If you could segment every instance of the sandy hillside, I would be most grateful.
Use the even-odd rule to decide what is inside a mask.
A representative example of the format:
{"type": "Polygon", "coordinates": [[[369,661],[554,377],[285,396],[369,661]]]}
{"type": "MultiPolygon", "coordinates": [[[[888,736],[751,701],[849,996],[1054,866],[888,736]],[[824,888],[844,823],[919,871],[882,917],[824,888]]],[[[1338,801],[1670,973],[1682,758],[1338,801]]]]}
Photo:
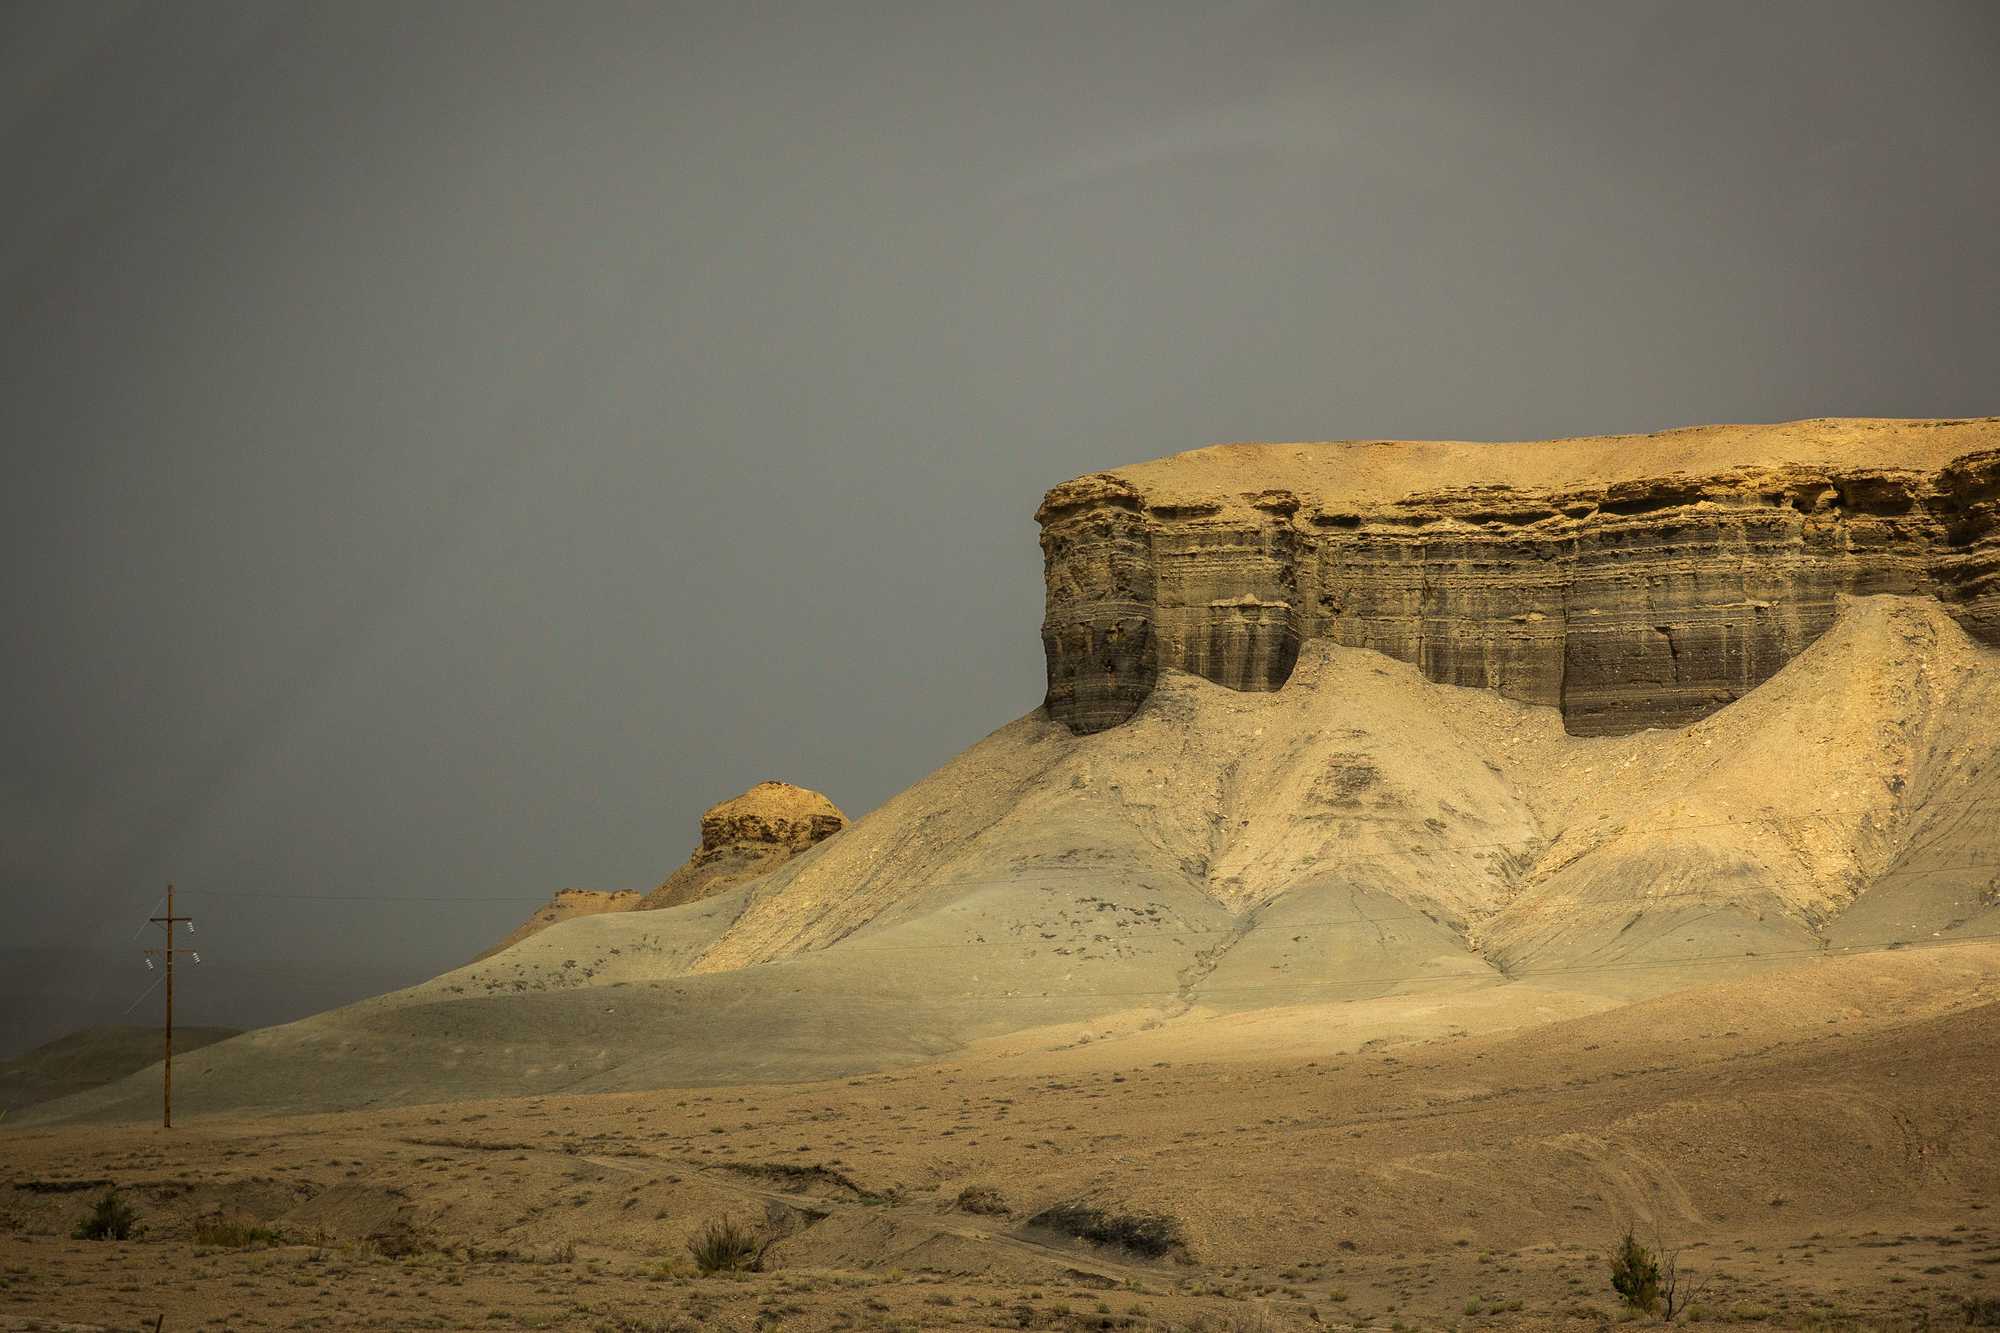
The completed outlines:
{"type": "MultiPolygon", "coordinates": [[[[1201,1035],[1245,1012],[1315,1010],[1328,1053],[1402,1035],[1529,1026],[1842,949],[2000,933],[2000,869],[1991,838],[2000,654],[1975,645],[1930,598],[1847,598],[1834,629],[1754,694],[1692,727],[1613,738],[1568,737],[1554,711],[1424,681],[1413,668],[1366,651],[1309,643],[1285,691],[1247,695],[1174,673],[1127,726],[1080,738],[1036,713],[1007,726],[866,817],[759,880],[674,909],[572,919],[427,984],[219,1045],[188,1058],[182,1080],[190,1109],[333,1109],[524,1092],[589,1091],[828,1077],[945,1057],[974,1043],[1061,1044],[1081,1033],[1201,1035]]],[[[34,1118],[145,1116],[153,1093],[146,1076],[31,1111],[34,1118]]]]}
{"type": "Polygon", "coordinates": [[[480,954],[476,962],[510,949],[535,934],[556,924],[581,917],[634,910],[642,903],[644,895],[634,890],[563,889],[558,891],[549,903],[539,908],[524,922],[496,945],[480,954]]]}
{"type": "MultiPolygon", "coordinates": [[[[25,1107],[109,1083],[153,1065],[162,1055],[163,1035],[159,1026],[99,1026],[74,1032],[0,1064],[0,1114],[14,1113],[25,1107]]],[[[174,1034],[175,1052],[183,1055],[238,1034],[240,1029],[220,1027],[179,1027],[174,1034]]]]}

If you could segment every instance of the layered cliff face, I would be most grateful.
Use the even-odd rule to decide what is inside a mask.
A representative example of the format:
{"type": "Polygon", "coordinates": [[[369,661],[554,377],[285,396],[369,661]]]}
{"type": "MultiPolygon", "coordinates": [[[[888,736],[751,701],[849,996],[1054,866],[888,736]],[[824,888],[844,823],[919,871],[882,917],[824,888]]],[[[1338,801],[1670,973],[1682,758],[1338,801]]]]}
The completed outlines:
{"type": "Polygon", "coordinates": [[[1935,596],[1977,641],[2000,645],[2000,417],[1969,421],[1823,421],[1508,445],[1395,442],[1221,446],[1070,482],[1051,490],[1040,509],[1048,602],[1044,630],[1050,715],[1084,734],[1128,720],[1170,667],[1246,692],[1281,689],[1309,639],[1372,649],[1415,664],[1431,679],[1559,708],[1571,733],[1612,734],[1691,723],[1755,688],[1826,631],[1839,594],[1901,593],[1935,596]]]}

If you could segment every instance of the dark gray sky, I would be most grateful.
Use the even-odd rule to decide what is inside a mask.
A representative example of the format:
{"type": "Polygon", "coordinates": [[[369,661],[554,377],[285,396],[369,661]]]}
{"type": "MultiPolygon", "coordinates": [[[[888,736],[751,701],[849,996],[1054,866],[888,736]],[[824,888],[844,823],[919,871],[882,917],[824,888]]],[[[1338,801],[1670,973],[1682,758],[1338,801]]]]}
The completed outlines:
{"type": "Polygon", "coordinates": [[[1408,436],[1515,438],[1831,414],[1968,415],[2000,410],[2000,5],[1900,3],[769,5],[59,3],[0,7],[0,384],[7,645],[0,739],[0,877],[11,913],[0,1046],[118,1011],[148,984],[131,935],[168,878],[183,885],[214,966],[181,992],[188,1021],[267,1021],[464,961],[559,886],[650,886],[686,855],[701,808],[766,776],[819,787],[856,816],[1041,698],[1036,500],[1071,475],[1222,440],[1408,436]],[[281,901],[291,895],[378,895],[388,902],[281,901]]]}

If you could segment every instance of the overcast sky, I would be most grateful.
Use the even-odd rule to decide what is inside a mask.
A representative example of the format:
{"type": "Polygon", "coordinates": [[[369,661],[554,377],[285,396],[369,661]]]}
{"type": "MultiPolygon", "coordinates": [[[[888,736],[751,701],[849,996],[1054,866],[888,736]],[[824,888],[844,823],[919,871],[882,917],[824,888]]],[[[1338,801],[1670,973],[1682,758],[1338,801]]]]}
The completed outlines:
{"type": "Polygon", "coordinates": [[[2000,410],[2000,7],[1989,3],[934,4],[60,3],[0,7],[0,425],[7,643],[0,737],[0,879],[10,913],[0,1047],[117,1014],[149,984],[133,935],[169,878],[181,884],[212,966],[179,993],[185,1021],[266,1022],[464,962],[559,886],[650,887],[686,857],[703,807],[767,777],[819,788],[856,817],[1042,697],[1037,498],[1068,476],[1227,439],[1523,438],[1820,415],[1976,415],[2000,410]]]}

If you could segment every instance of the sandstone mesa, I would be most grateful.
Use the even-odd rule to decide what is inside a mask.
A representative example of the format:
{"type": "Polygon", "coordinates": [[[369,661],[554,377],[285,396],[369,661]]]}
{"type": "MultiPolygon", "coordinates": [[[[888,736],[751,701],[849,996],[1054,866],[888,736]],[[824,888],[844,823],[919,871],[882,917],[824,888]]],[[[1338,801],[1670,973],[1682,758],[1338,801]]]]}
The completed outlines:
{"type": "Polygon", "coordinates": [[[2000,417],[1969,420],[1818,420],[1515,444],[1376,441],[1218,446],[1071,480],[1050,490],[1039,511],[1046,568],[1045,646],[1049,715],[1086,734],[1125,722],[1152,691],[1162,669],[1184,670],[1239,691],[1271,691],[1286,684],[1303,644],[1321,638],[1414,662],[1428,678],[1558,708],[1572,734],[1614,734],[1687,724],[1750,692],[1828,629],[1837,594],[1914,594],[1935,597],[1977,642],[2000,642],[2000,417]]]}

